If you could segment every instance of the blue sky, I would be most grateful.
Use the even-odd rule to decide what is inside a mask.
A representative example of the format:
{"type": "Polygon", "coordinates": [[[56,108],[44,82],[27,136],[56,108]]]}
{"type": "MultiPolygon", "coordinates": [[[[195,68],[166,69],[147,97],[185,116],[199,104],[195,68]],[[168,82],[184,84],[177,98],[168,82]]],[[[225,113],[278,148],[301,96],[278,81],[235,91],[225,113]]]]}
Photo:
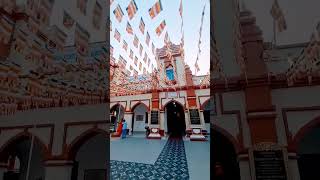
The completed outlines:
{"type": "MultiPolygon", "coordinates": [[[[110,35],[110,42],[114,49],[114,56],[117,60],[120,53],[127,61],[127,67],[134,64],[129,57],[130,51],[130,47],[134,52],[134,53],[141,61],[144,66],[143,58],[145,50],[151,60],[156,67],[155,58],[152,53],[151,42],[153,42],[156,48],[161,48],[164,44],[163,39],[167,30],[171,41],[176,44],[180,44],[181,34],[181,19],[179,13],[180,0],[162,0],[163,11],[153,19],[151,19],[148,13],[148,9],[158,0],[135,0],[139,10],[132,20],[129,20],[126,9],[130,1],[116,0],[111,4],[110,15],[112,23],[112,31],[110,35]],[[132,42],[134,37],[126,32],[126,25],[128,20],[143,46],[143,50],[142,57],[140,57],[139,50],[134,47],[132,42]],[[123,20],[119,23],[114,16],[113,11],[116,7],[119,3],[124,13],[123,20]],[[163,21],[161,20],[165,20],[167,25],[160,37],[155,34],[156,27],[163,21]],[[121,41],[120,43],[113,38],[115,28],[121,33],[121,41]],[[143,35],[139,29],[139,25],[141,16],[145,23],[145,32],[143,35]],[[151,39],[149,46],[145,43],[146,31],[149,32],[151,39]],[[124,38],[128,44],[128,50],[127,52],[122,48],[123,42],[124,38]]],[[[204,5],[206,5],[202,36],[201,53],[199,61],[200,72],[196,75],[204,75],[209,71],[210,55],[210,7],[209,0],[183,0],[183,18],[184,22],[185,52],[185,62],[190,66],[192,71],[194,72],[194,65],[198,49],[199,32],[201,21],[201,16],[204,5]]],[[[148,70],[152,70],[149,67],[148,70]]]]}

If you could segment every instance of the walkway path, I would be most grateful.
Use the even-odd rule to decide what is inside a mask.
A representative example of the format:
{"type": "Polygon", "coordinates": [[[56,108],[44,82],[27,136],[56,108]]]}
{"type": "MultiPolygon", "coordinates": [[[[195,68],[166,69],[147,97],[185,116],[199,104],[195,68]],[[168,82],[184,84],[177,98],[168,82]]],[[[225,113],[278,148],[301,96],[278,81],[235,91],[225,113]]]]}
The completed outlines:
{"type": "Polygon", "coordinates": [[[167,142],[159,156],[154,164],[150,164],[130,162],[111,160],[111,179],[116,180],[130,179],[131,180],[150,180],[154,179],[161,180],[185,180],[189,179],[188,165],[186,157],[184,143],[182,139],[176,138],[170,138],[167,142]]]}

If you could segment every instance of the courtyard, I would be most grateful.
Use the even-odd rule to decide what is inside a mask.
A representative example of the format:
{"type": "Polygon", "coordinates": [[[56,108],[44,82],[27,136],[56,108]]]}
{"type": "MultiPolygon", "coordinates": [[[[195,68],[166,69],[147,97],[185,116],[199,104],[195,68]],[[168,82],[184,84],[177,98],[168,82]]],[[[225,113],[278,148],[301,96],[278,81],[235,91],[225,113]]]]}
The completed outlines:
{"type": "Polygon", "coordinates": [[[143,135],[138,133],[124,139],[116,138],[111,138],[110,149],[111,170],[110,174],[112,180],[123,179],[191,179],[210,179],[210,140],[199,142],[186,139],[176,138],[169,138],[165,137],[160,140],[156,140],[146,139],[143,135]]]}

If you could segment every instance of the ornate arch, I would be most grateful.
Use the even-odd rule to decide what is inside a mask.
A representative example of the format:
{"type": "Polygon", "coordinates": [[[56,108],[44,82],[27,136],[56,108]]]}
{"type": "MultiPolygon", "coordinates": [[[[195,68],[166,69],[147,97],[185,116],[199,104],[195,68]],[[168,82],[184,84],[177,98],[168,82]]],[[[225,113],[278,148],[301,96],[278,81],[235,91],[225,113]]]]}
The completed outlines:
{"type": "Polygon", "coordinates": [[[131,112],[133,112],[135,108],[139,106],[139,105],[143,105],[147,110],[148,111],[151,109],[143,102],[140,101],[138,102],[132,106],[133,107],[129,109],[131,109],[131,112]]]}
{"type": "Polygon", "coordinates": [[[69,160],[74,160],[78,151],[81,147],[84,144],[92,138],[97,135],[101,134],[106,136],[107,137],[109,136],[108,132],[102,129],[95,127],[96,128],[92,128],[84,132],[76,138],[68,145],[65,146],[67,146],[66,151],[67,156],[69,160]]]}
{"type": "Polygon", "coordinates": [[[200,106],[200,110],[204,110],[204,107],[208,104],[211,99],[213,100],[213,98],[209,97],[208,99],[203,102],[200,106]]]}
{"type": "Polygon", "coordinates": [[[320,127],[320,115],[309,122],[299,129],[295,136],[289,141],[288,146],[288,150],[291,152],[297,152],[297,150],[299,143],[304,138],[307,133],[311,132],[314,128],[319,127],[320,127]]]}
{"type": "Polygon", "coordinates": [[[173,99],[173,100],[168,101],[165,105],[162,106],[162,110],[163,109],[169,104],[174,102],[175,103],[179,104],[183,109],[185,112],[186,107],[185,109],[185,105],[183,105],[179,102],[173,99]]]}
{"type": "Polygon", "coordinates": [[[0,148],[0,161],[6,161],[10,154],[10,151],[11,147],[20,142],[24,140],[29,140],[31,141],[33,135],[34,139],[34,142],[38,145],[39,145],[44,159],[46,159],[50,157],[51,153],[51,149],[49,149],[47,145],[40,140],[37,136],[27,131],[22,131],[24,132],[19,133],[10,139],[3,145],[0,148]]]}
{"type": "Polygon", "coordinates": [[[110,109],[110,110],[119,105],[124,111],[126,110],[124,106],[118,102],[119,103],[114,104],[110,109]]]}
{"type": "Polygon", "coordinates": [[[229,140],[229,141],[233,146],[236,153],[238,154],[240,153],[242,149],[240,148],[242,147],[239,141],[228,132],[224,129],[218,126],[215,125],[211,128],[215,131],[219,133],[225,137],[225,138],[229,140]]]}

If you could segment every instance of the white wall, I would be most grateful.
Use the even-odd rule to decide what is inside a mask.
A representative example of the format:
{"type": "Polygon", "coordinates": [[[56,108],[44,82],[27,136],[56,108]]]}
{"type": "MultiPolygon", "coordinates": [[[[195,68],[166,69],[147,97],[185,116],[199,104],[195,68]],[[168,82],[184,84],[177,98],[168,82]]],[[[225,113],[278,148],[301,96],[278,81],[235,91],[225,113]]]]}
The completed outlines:
{"type": "Polygon", "coordinates": [[[145,131],[145,127],[147,124],[145,122],[146,116],[146,112],[149,110],[143,105],[141,104],[137,106],[134,110],[134,124],[133,131],[137,132],[138,131],[143,132],[145,131]],[[137,115],[141,115],[143,116],[143,120],[141,121],[137,121],[137,115]]]}

